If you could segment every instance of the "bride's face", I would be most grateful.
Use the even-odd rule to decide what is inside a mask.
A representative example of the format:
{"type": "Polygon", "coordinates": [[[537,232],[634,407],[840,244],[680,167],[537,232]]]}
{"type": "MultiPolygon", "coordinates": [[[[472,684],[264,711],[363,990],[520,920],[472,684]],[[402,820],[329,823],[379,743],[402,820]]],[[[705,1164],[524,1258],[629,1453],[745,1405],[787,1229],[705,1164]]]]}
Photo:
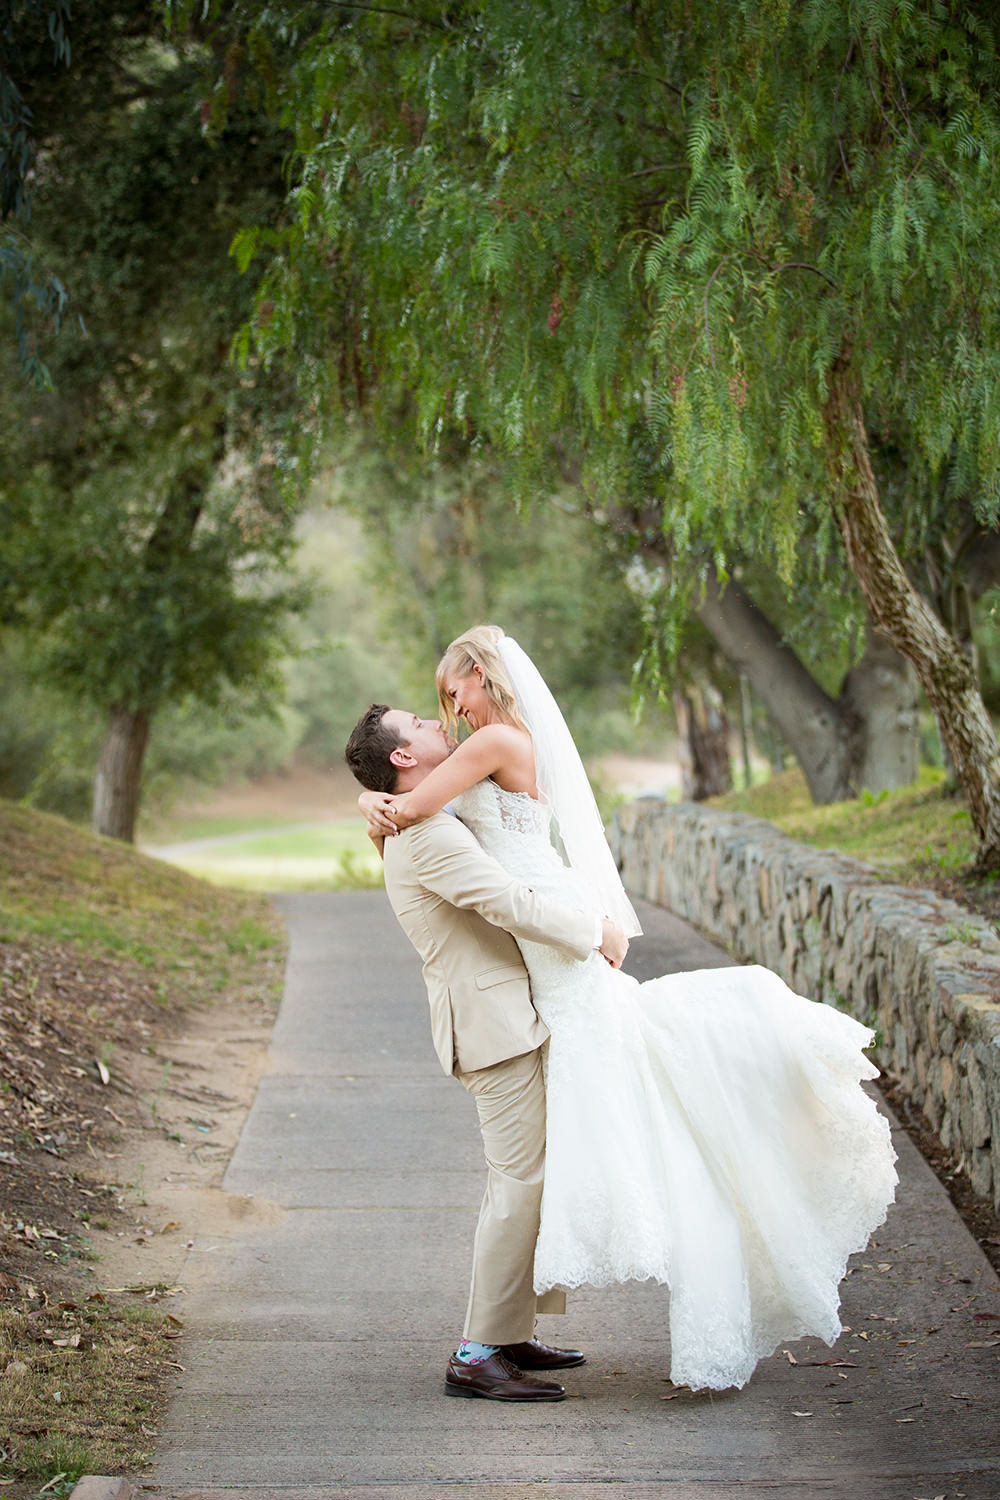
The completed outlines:
{"type": "Polygon", "coordinates": [[[466,721],[470,728],[474,730],[491,721],[495,716],[495,707],[486,689],[482,669],[477,666],[466,677],[450,676],[444,681],[444,691],[453,703],[456,716],[466,721]]]}

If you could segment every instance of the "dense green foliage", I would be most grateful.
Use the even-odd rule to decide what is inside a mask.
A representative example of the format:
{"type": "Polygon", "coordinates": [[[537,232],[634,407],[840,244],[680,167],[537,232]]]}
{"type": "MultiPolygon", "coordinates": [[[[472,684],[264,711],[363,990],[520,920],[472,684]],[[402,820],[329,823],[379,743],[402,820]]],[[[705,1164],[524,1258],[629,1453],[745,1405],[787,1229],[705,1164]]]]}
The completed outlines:
{"type": "Polygon", "coordinates": [[[26,76],[30,76],[39,45],[47,46],[52,68],[68,65],[72,56],[67,27],[71,7],[68,0],[21,0],[21,4],[5,6],[0,14],[0,291],[9,298],[13,309],[18,355],[23,374],[41,388],[49,385],[50,376],[28,329],[32,313],[58,328],[65,306],[65,290],[61,281],[40,262],[30,235],[31,206],[28,184],[36,163],[35,112],[21,90],[26,76]]]}
{"type": "MultiPolygon", "coordinates": [[[[362,445],[316,479],[313,505],[299,521],[296,568],[312,596],[292,631],[292,650],[281,663],[283,708],[253,708],[230,688],[213,709],[192,701],[165,705],[154,721],[145,767],[144,804],[150,812],[169,804],[195,780],[205,784],[230,783],[303,763],[322,769],[340,764],[347,735],[373,697],[434,713],[433,669],[443,645],[471,621],[495,618],[529,647],[555,685],[585,753],[632,748],[661,756],[671,727],[649,707],[640,726],[633,725],[627,701],[630,669],[640,637],[640,614],[604,553],[593,549],[587,520],[568,512],[513,514],[504,497],[482,479],[478,493],[456,491],[454,477],[390,464],[384,454],[362,445]]],[[[74,817],[87,817],[103,718],[40,681],[30,632],[7,630],[0,649],[0,794],[74,817]]]]}
{"type": "MultiPolygon", "coordinates": [[[[552,496],[597,523],[594,565],[572,583],[594,599],[594,578],[629,570],[645,598],[651,678],[678,647],[707,566],[735,573],[833,680],[858,652],[863,612],[838,536],[829,472],[830,372],[847,364],[866,401],[867,440],[896,548],[947,619],[973,541],[998,509],[997,285],[990,273],[998,216],[996,23],[987,7],[935,0],[767,5],[544,0],[345,6],[310,0],[163,0],[172,46],[156,41],[154,10],[121,0],[108,11],[105,60],[93,2],[73,11],[73,69],[55,68],[50,48],[21,79],[52,163],[34,191],[39,244],[87,317],[88,338],[59,343],[58,398],[39,423],[27,410],[2,443],[17,484],[0,493],[13,525],[0,572],[1,606],[44,634],[50,669],[64,682],[136,704],[218,695],[220,681],[276,686],[275,625],[288,603],[268,569],[287,560],[289,497],[303,468],[280,423],[294,402],[307,447],[357,410],[377,434],[430,451],[429,468],[385,460],[383,492],[364,503],[400,563],[413,558],[404,589],[415,659],[471,616],[509,611],[538,621],[538,641],[580,633],[582,663],[603,637],[622,644],[615,670],[638,649],[632,604],[584,620],[515,566],[506,540],[491,577],[462,561],[484,505],[548,510],[552,496]],[[55,128],[62,74],[76,133],[55,128]],[[49,523],[72,496],[71,547],[49,523]],[[227,364],[230,335],[239,325],[237,372],[227,364]],[[11,580],[33,578],[31,607],[11,580]],[[75,67],[81,47],[98,88],[75,67]],[[234,264],[219,250],[235,232],[234,264]]],[[[557,569],[556,526],[541,521],[538,580],[557,569]]]]}
{"type": "Polygon", "coordinates": [[[631,670],[642,644],[641,606],[623,583],[618,562],[605,546],[596,545],[593,524],[571,494],[558,496],[546,507],[515,508],[493,464],[483,461],[422,462],[387,447],[364,443],[343,449],[334,477],[333,498],[360,517],[369,546],[361,581],[376,602],[380,638],[394,643],[395,669],[415,705],[433,706],[433,670],[449,641],[472,623],[493,620],[515,636],[539,663],[567,713],[585,754],[633,744],[643,749],[663,741],[664,717],[649,708],[641,730],[631,721],[627,706],[631,670]]]}
{"type": "Polygon", "coordinates": [[[7,484],[20,482],[22,567],[31,587],[30,612],[49,628],[50,674],[89,699],[150,709],[193,692],[214,696],[220,681],[252,680],[290,598],[264,584],[290,543],[287,501],[274,477],[273,434],[267,430],[276,392],[227,365],[228,336],[240,314],[242,288],[225,254],[236,216],[254,212],[253,179],[259,196],[275,189],[278,146],[272,144],[263,163],[252,120],[234,122],[218,150],[205,143],[195,114],[191,74],[173,67],[155,79],[156,94],[142,105],[101,120],[100,151],[89,130],[61,147],[59,176],[44,177],[36,193],[35,219],[87,309],[86,332],[67,328],[51,359],[57,395],[47,402],[23,393],[20,422],[2,436],[7,484]]]}
{"type": "MultiPolygon", "coordinates": [[[[0,569],[2,612],[32,644],[18,656],[36,675],[82,702],[84,715],[120,710],[152,717],[170,704],[262,706],[280,694],[288,615],[304,605],[305,590],[289,572],[299,494],[292,451],[297,413],[292,381],[254,366],[237,370],[228,355],[232,333],[250,310],[249,289],[227,252],[240,224],[271,220],[281,202],[284,139],[248,106],[232,110],[218,139],[208,140],[201,120],[202,65],[158,44],[153,14],[144,6],[144,36],[127,5],[111,86],[100,61],[90,75],[88,47],[76,51],[61,96],[72,130],[49,100],[45,157],[32,188],[33,236],[86,317],[66,324],[48,354],[55,393],[43,396],[23,383],[12,343],[3,350],[0,379],[9,420],[0,433],[0,502],[6,522],[0,569]]],[[[74,34],[94,48],[108,19],[91,10],[75,20],[74,34]]]]}
{"type": "MultiPolygon", "coordinates": [[[[808,600],[824,597],[860,624],[861,592],[841,587],[842,492],[854,460],[875,470],[867,501],[888,516],[894,547],[941,609],[960,578],[964,539],[996,520],[1000,478],[996,279],[990,274],[997,237],[997,22],[987,7],[950,0],[785,4],[610,4],[597,0],[331,7],[301,3],[257,8],[216,0],[197,13],[226,59],[229,98],[254,79],[297,142],[285,221],[278,229],[242,233],[236,252],[261,277],[256,322],[246,324],[239,348],[301,353],[304,391],[323,409],[358,404],[446,455],[450,443],[493,446],[523,498],[551,493],[562,479],[581,485],[595,514],[666,577],[648,593],[652,677],[672,654],[706,573],[753,565],[808,600]],[[851,425],[858,395],[864,395],[863,438],[851,425]]],[[[906,630],[891,637],[930,682],[936,671],[906,630]]],[[[865,574],[861,590],[876,617],[877,584],[865,574]]],[[[194,6],[173,0],[172,17],[190,19],[194,6]]]]}
{"type": "Polygon", "coordinates": [[[398,418],[404,390],[415,429],[432,444],[448,431],[484,436],[513,457],[526,494],[569,456],[598,500],[655,501],[676,557],[700,555],[707,541],[726,556],[750,553],[786,577],[803,564],[802,537],[825,558],[834,544],[825,477],[823,415],[828,371],[846,353],[863,383],[902,546],[940,528],[943,501],[993,517],[1000,473],[996,279],[998,128],[996,30],[987,8],[961,4],[810,3],[803,6],[604,4],[599,0],[486,1],[458,6],[418,5],[394,9],[216,4],[231,70],[270,79],[272,107],[295,133],[298,153],[287,222],[278,233],[248,229],[237,242],[242,264],[264,257],[257,336],[266,351],[294,344],[326,396],[354,397],[398,418]]]}

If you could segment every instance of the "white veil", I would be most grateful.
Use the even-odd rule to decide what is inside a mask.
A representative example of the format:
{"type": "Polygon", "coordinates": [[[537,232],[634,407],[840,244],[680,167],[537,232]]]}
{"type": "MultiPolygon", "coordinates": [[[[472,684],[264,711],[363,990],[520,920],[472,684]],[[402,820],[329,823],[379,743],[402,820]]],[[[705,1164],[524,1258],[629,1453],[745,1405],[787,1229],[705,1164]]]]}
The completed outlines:
{"type": "Polygon", "coordinates": [[[538,789],[552,810],[555,829],[570,867],[592,891],[597,911],[611,918],[630,937],[641,935],[641,927],[625,891],[605,836],[600,815],[583,763],[558,704],[532,660],[512,637],[502,636],[497,647],[507,669],[521,715],[532,736],[538,789]]]}

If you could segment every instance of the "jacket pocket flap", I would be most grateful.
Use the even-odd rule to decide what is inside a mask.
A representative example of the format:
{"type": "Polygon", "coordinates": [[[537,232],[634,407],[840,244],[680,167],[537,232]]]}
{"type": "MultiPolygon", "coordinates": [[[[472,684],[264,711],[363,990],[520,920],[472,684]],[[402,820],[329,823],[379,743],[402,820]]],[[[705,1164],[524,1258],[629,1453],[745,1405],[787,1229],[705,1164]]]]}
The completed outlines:
{"type": "Polygon", "coordinates": [[[475,982],[478,989],[486,989],[505,982],[518,981],[526,982],[526,970],[512,965],[504,965],[491,968],[480,973],[476,977],[475,982]]]}

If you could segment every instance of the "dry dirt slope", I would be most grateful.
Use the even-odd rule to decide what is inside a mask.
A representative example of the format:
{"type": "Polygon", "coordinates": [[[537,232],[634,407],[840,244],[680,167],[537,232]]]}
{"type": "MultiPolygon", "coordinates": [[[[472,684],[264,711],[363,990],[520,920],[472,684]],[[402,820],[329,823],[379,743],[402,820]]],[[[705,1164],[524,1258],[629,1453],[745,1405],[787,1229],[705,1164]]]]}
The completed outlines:
{"type": "Polygon", "coordinates": [[[30,1494],[59,1473],[55,1494],[78,1473],[141,1467],[155,1437],[156,1411],[177,1360],[184,1297],[174,1284],[187,1239],[212,1216],[240,1209],[216,1190],[256,1083],[280,990],[285,938],[267,900],[218,889],[68,823],[0,801],[0,1433],[0,1479],[10,1495],[30,1494]]]}

